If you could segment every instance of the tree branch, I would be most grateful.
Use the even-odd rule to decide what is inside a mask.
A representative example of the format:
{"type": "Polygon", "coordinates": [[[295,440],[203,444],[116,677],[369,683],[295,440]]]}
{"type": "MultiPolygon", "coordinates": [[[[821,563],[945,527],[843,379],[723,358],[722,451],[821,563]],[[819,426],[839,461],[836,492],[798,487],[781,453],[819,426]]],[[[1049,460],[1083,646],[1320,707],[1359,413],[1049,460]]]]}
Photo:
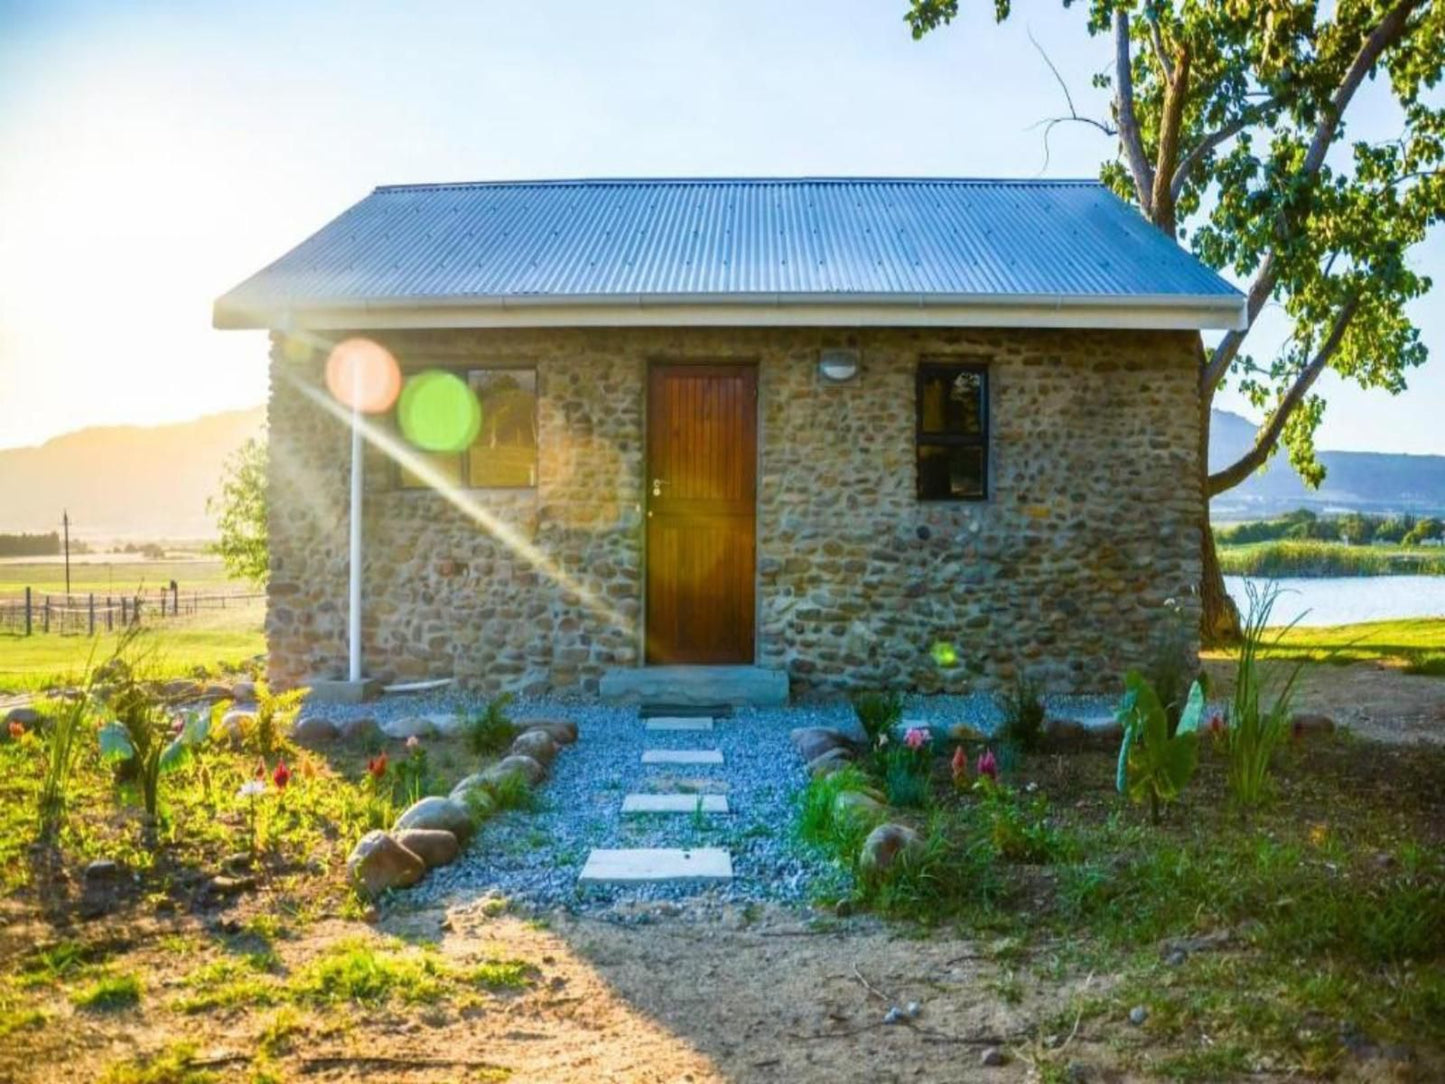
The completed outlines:
{"type": "Polygon", "coordinates": [[[1166,81],[1173,78],[1173,66],[1168,54],[1163,37],[1161,25],[1156,15],[1147,13],[1146,17],[1149,24],[1153,49],[1156,58],[1166,81]]]}
{"type": "Polygon", "coordinates": [[[1173,175],[1170,186],[1171,199],[1177,199],[1192,170],[1211,152],[1262,118],[1269,109],[1278,104],[1277,99],[1271,98],[1254,105],[1217,130],[1202,138],[1198,144],[1182,157],[1173,175]]]}
{"type": "MultiPolygon", "coordinates": [[[[1410,15],[1424,0],[1401,0],[1365,38],[1330,101],[1323,110],[1298,176],[1305,180],[1312,180],[1322,168],[1327,153],[1338,131],[1338,124],[1359,86],[1386,50],[1404,37],[1410,15]]],[[[1249,331],[1275,286],[1280,272],[1272,250],[1265,258],[1248,293],[1246,330],[1228,332],[1216,347],[1201,377],[1201,392],[1207,396],[1213,392],[1228,371],[1249,331]]],[[[1283,233],[1289,226],[1283,219],[1276,228],[1283,233]]]]}
{"type": "Polygon", "coordinates": [[[1078,114],[1069,89],[1057,68],[1041,45],[1034,37],[1030,28],[1027,32],[1029,39],[1049,69],[1062,92],[1069,110],[1069,115],[1047,118],[1032,126],[1044,125],[1044,141],[1045,157],[1042,169],[1046,171],[1051,158],[1049,136],[1055,126],[1062,123],[1075,122],[1092,126],[1109,136],[1117,135],[1117,130],[1104,122],[1078,114]]]}
{"type": "Polygon", "coordinates": [[[1172,77],[1165,84],[1151,203],[1155,225],[1173,237],[1176,231],[1175,204],[1172,195],[1172,180],[1179,156],[1184,112],[1188,97],[1191,68],[1191,54],[1187,48],[1179,52],[1172,77]]]}
{"type": "Polygon", "coordinates": [[[1297,375],[1294,382],[1258,434],[1251,449],[1231,466],[1209,475],[1206,485],[1206,497],[1212,497],[1239,484],[1266,462],[1274,453],[1289,417],[1303,400],[1336,352],[1348,327],[1359,308],[1360,298],[1352,295],[1345,303],[1337,315],[1324,344],[1297,375]]]}
{"type": "Polygon", "coordinates": [[[1129,15],[1120,7],[1114,14],[1116,112],[1120,138],[1135,185],[1137,195],[1144,214],[1152,220],[1152,206],[1151,197],[1154,186],[1154,175],[1144,151],[1139,124],[1135,113],[1129,38],[1129,15]]]}

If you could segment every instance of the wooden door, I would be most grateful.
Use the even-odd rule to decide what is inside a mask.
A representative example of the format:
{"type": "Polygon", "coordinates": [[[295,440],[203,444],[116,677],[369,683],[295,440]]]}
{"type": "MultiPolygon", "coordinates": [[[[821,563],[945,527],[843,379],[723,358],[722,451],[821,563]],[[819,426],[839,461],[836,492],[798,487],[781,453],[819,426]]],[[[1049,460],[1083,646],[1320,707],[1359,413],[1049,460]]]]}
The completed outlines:
{"type": "Polygon", "coordinates": [[[754,655],[756,445],[756,368],[736,365],[654,365],[649,372],[647,476],[646,657],[649,663],[752,663],[754,655]]]}

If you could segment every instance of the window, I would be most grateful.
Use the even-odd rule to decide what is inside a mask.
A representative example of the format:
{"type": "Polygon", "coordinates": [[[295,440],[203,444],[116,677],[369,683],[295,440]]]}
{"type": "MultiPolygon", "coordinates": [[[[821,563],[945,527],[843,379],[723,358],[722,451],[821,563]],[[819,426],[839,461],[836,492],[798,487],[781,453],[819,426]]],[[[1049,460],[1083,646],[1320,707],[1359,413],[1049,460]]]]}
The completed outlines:
{"type": "Polygon", "coordinates": [[[988,405],[987,398],[987,367],[978,364],[938,363],[921,363],[917,377],[917,418],[916,441],[918,498],[923,501],[980,500],[987,498],[988,405]]]}
{"type": "MultiPolygon", "coordinates": [[[[467,382],[477,397],[481,408],[481,425],[476,439],[465,451],[458,453],[417,453],[451,484],[469,488],[514,488],[536,486],[537,476],[536,371],[529,369],[473,369],[466,373],[467,382]]],[[[403,488],[427,488],[427,483],[403,467],[398,467],[398,484],[403,488]]]]}

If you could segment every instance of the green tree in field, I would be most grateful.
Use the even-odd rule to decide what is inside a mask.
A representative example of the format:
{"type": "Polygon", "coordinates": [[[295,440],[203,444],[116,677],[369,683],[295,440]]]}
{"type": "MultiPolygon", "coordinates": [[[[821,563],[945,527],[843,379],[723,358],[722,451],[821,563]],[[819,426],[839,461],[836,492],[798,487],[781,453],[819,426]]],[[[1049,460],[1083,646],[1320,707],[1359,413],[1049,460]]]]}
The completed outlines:
{"type": "Polygon", "coordinates": [[[266,442],[250,437],[226,462],[222,479],[220,496],[207,501],[208,511],[218,516],[219,540],[212,548],[221,558],[231,577],[246,579],[259,586],[266,584],[269,568],[266,480],[268,465],[268,452],[266,442]]]}
{"type": "MultiPolygon", "coordinates": [[[[1248,326],[1198,350],[1202,485],[1207,498],[1229,490],[1266,463],[1282,440],[1302,477],[1317,486],[1325,472],[1314,456],[1313,437],[1326,407],[1314,384],[1327,368],[1358,384],[1398,393],[1428,352],[1405,313],[1407,304],[1428,292],[1431,280],[1410,268],[1409,253],[1445,215],[1445,114],[1438,84],[1445,61],[1445,0],[1230,0],[1150,0],[1146,3],[1090,0],[1081,31],[1110,37],[1112,61],[1093,81],[1113,96],[1107,120],[1071,114],[1048,123],[1083,121],[1117,140],[1116,153],[1102,166],[1102,179],[1167,235],[1187,242],[1206,263],[1246,280],[1248,326]],[[1231,378],[1267,416],[1251,447],[1237,462],[1211,474],[1206,460],[1213,395],[1231,378]],[[1388,137],[1373,142],[1348,131],[1352,107],[1367,80],[1382,88],[1389,98],[1388,137]],[[1268,304],[1278,307],[1290,322],[1291,335],[1271,356],[1257,358],[1244,350],[1255,322],[1268,304]]],[[[1224,592],[1211,532],[1204,531],[1204,637],[1226,639],[1238,636],[1239,615],[1224,592]]],[[[910,0],[906,19],[917,38],[953,20],[959,0],[910,0]]],[[[1011,0],[993,0],[997,19],[1009,17],[1011,0]]]]}

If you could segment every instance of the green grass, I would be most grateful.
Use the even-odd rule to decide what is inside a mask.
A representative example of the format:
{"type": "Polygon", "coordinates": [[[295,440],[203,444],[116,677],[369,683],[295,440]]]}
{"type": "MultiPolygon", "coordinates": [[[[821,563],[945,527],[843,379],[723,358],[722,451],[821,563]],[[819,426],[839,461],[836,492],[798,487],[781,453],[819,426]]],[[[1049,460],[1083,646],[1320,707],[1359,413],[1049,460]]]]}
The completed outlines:
{"type": "Polygon", "coordinates": [[[1366,576],[1402,574],[1445,575],[1445,551],[1438,547],[1407,547],[1396,545],[1350,545],[1345,543],[1313,540],[1281,540],[1235,545],[1220,543],[1217,550],[1221,569],[1226,574],[1271,578],[1295,576],[1366,576]]]}
{"type": "MultiPolygon", "coordinates": [[[[1445,618],[1415,618],[1347,625],[1310,628],[1297,626],[1283,633],[1277,644],[1261,652],[1261,658],[1294,659],[1338,663],[1398,660],[1407,672],[1445,675],[1445,618]]],[[[1226,657],[1221,651],[1212,657],[1226,657]]],[[[1275,633],[1268,634],[1272,642],[1275,633]]]]}
{"type": "MultiPolygon", "coordinates": [[[[99,555],[72,556],[71,569],[71,594],[121,595],[134,592],[140,587],[151,593],[175,580],[182,593],[254,590],[247,585],[229,580],[219,559],[207,557],[157,560],[115,558],[107,559],[99,555]]],[[[28,585],[38,597],[48,594],[63,596],[65,589],[65,565],[59,560],[0,560],[0,596],[21,595],[28,585]]]]}
{"type": "Polygon", "coordinates": [[[188,1043],[176,1043],[155,1054],[121,1062],[109,1067],[101,1079],[100,1084],[215,1084],[221,1079],[216,1073],[192,1067],[198,1051],[196,1045],[188,1043]]]}
{"type": "MultiPolygon", "coordinates": [[[[233,669],[266,650],[263,630],[264,608],[258,602],[233,609],[212,610],[155,623],[151,641],[155,648],[156,677],[188,676],[196,667],[233,669]]],[[[30,636],[0,634],[0,692],[34,691],[74,681],[92,656],[98,663],[108,657],[116,647],[121,633],[102,633],[93,638],[82,635],[34,634],[30,636]]]]}
{"type": "Polygon", "coordinates": [[[81,1009],[93,1011],[114,1011],[134,1007],[140,1003],[144,985],[139,977],[131,972],[104,975],[93,982],[73,992],[71,996],[72,1003],[81,1009]]]}

